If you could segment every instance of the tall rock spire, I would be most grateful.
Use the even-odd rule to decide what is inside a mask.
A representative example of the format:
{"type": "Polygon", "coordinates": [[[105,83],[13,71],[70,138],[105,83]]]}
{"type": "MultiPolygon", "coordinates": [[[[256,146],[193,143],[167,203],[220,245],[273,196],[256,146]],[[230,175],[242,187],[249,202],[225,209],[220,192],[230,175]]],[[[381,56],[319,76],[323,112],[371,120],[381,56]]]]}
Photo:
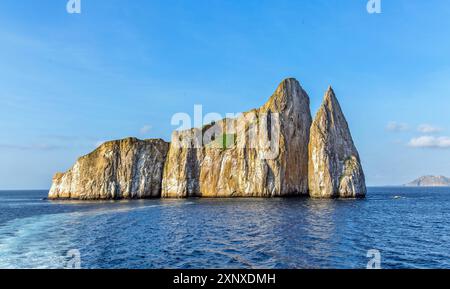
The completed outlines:
{"type": "Polygon", "coordinates": [[[310,196],[317,198],[353,198],[364,197],[366,193],[365,179],[358,152],[354,144],[347,122],[332,88],[330,86],[325,95],[323,103],[319,110],[313,123],[311,129],[309,148],[309,184],[310,196]]]}

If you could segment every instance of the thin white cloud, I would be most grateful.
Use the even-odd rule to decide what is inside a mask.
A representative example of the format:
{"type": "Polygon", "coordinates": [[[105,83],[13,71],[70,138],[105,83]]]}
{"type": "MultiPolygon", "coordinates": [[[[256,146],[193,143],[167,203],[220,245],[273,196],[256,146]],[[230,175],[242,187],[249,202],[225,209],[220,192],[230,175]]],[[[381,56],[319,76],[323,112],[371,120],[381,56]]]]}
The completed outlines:
{"type": "Polygon", "coordinates": [[[142,135],[146,135],[151,131],[152,127],[151,125],[144,125],[140,130],[140,134],[142,135]]]}
{"type": "Polygon", "coordinates": [[[434,126],[432,125],[426,124],[422,124],[418,126],[418,131],[425,134],[431,134],[440,132],[443,130],[439,127],[434,126]]]}
{"type": "Polygon", "coordinates": [[[442,137],[428,136],[422,136],[417,138],[413,138],[408,144],[410,147],[417,148],[439,148],[441,149],[450,148],[450,137],[446,137],[446,136],[442,137]]]}
{"type": "Polygon", "coordinates": [[[388,123],[386,127],[386,130],[392,132],[401,132],[409,130],[409,125],[405,123],[395,122],[396,121],[392,121],[388,123]]]}

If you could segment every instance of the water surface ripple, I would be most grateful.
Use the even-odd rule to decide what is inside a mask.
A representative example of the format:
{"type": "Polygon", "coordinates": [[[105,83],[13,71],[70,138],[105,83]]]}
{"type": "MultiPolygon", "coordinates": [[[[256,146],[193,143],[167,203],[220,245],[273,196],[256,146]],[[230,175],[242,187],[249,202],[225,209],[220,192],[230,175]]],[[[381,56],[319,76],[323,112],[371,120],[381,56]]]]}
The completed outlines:
{"type": "Polygon", "coordinates": [[[108,202],[53,202],[42,200],[46,195],[46,191],[30,191],[0,192],[0,268],[60,268],[65,265],[66,255],[69,250],[76,249],[81,252],[81,267],[86,268],[365,268],[368,260],[367,250],[376,249],[382,253],[382,268],[450,268],[450,189],[446,188],[370,188],[367,200],[314,200],[305,198],[295,199],[225,199],[155,200],[108,202]]]}

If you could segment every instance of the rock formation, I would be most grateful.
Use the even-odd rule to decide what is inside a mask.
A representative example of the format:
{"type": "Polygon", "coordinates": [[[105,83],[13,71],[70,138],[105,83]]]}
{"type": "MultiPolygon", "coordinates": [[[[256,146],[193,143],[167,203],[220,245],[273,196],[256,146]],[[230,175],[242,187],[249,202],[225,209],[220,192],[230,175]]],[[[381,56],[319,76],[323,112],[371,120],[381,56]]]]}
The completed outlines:
{"type": "Polygon", "coordinates": [[[199,197],[266,197],[300,195],[308,194],[308,144],[311,119],[308,96],[296,79],[286,79],[279,86],[274,94],[264,106],[246,113],[234,119],[225,119],[202,128],[174,133],[164,172],[162,196],[166,198],[199,197]]]}
{"type": "Polygon", "coordinates": [[[89,155],[80,158],[69,172],[55,175],[49,195],[49,199],[72,199],[91,200],[148,198],[227,197],[276,197],[309,195],[318,198],[346,198],[363,197],[366,193],[365,181],[358,153],[354,145],[347,123],[332,89],[327,92],[324,102],[312,124],[308,95],[296,79],[285,79],[265,105],[235,117],[217,121],[200,128],[174,132],[170,144],[160,140],[138,140],[133,138],[105,143],[89,155]]]}
{"type": "Polygon", "coordinates": [[[334,92],[330,86],[326,93],[323,103],[318,112],[312,124],[309,148],[309,184],[310,196],[316,198],[351,198],[364,197],[366,193],[365,179],[358,152],[354,145],[348,125],[334,92]]]}
{"type": "Polygon", "coordinates": [[[143,141],[132,138],[122,140],[107,142],[90,154],[80,158],[72,168],[67,172],[63,174],[56,174],[53,180],[53,184],[49,193],[49,199],[69,199],[92,200],[148,198],[160,197],[161,191],[161,183],[164,165],[169,146],[170,145],[162,140],[147,140],[143,141]]]}

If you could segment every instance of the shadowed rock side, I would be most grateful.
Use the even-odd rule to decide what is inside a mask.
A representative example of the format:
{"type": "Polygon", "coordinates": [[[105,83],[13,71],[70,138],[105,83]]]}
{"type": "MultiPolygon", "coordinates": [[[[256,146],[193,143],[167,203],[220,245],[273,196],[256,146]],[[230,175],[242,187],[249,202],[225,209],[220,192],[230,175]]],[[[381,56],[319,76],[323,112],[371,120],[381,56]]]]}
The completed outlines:
{"type": "Polygon", "coordinates": [[[311,118],[308,96],[296,79],[286,79],[281,83],[272,97],[263,107],[245,113],[234,119],[225,119],[199,129],[195,129],[174,133],[164,171],[162,196],[166,198],[205,197],[266,197],[304,195],[308,193],[308,146],[311,118]]]}
{"type": "Polygon", "coordinates": [[[122,140],[107,142],[90,154],[80,158],[72,168],[67,172],[63,174],[56,174],[53,180],[53,184],[49,193],[49,199],[69,199],[92,200],[123,199],[146,198],[155,198],[161,196],[161,183],[165,159],[170,145],[162,140],[140,140],[132,138],[122,140]]]}
{"type": "Polygon", "coordinates": [[[311,134],[309,148],[309,182],[310,196],[316,198],[351,198],[364,197],[366,193],[365,179],[358,152],[354,145],[348,125],[334,92],[330,87],[325,96],[324,101],[316,116],[311,128],[311,134]]]}

